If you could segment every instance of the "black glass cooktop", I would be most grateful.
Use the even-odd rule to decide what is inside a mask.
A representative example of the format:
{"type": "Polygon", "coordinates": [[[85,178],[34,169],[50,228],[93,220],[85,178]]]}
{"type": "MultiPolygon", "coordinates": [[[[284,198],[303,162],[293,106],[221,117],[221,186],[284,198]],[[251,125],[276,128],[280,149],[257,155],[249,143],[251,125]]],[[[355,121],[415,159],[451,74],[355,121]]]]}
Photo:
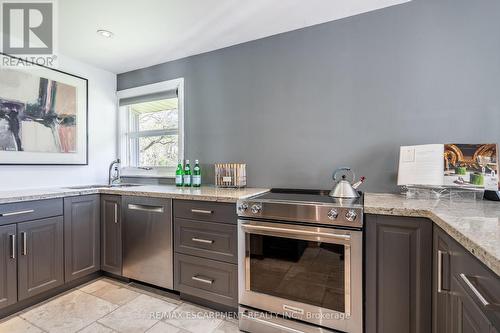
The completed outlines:
{"type": "Polygon", "coordinates": [[[252,199],[255,200],[268,200],[291,201],[301,202],[318,203],[339,203],[346,204],[348,203],[354,205],[362,203],[362,197],[358,198],[350,199],[342,199],[330,197],[329,194],[330,190],[319,190],[297,189],[285,189],[277,188],[267,192],[252,199]]]}

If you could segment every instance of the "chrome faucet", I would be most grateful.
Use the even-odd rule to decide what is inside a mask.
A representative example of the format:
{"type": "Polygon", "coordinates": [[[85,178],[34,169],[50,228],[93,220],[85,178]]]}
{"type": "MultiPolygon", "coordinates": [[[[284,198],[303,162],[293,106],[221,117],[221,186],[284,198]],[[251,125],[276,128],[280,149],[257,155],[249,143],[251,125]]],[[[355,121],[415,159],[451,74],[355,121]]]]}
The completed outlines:
{"type": "Polygon", "coordinates": [[[108,185],[110,186],[118,182],[119,184],[121,178],[120,173],[119,164],[120,166],[120,159],[115,159],[117,160],[112,161],[110,165],[109,164],[108,179],[108,185]]]}

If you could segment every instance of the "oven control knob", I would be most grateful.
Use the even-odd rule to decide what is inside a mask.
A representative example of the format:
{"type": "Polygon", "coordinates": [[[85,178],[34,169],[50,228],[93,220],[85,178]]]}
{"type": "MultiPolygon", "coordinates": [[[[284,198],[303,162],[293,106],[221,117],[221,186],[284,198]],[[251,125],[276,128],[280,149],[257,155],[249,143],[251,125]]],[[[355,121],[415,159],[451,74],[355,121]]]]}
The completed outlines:
{"type": "Polygon", "coordinates": [[[338,213],[337,209],[333,208],[328,212],[328,214],[327,215],[330,220],[334,220],[338,217],[338,213]]]}
{"type": "Polygon", "coordinates": [[[261,212],[262,208],[263,207],[259,204],[254,204],[253,206],[252,204],[251,210],[253,214],[257,214],[261,212]]]}
{"type": "Polygon", "coordinates": [[[248,205],[247,203],[243,203],[239,205],[237,209],[238,209],[238,212],[243,213],[248,209],[248,205]]]}
{"type": "Polygon", "coordinates": [[[357,217],[357,213],[353,210],[348,210],[345,215],[346,219],[350,222],[353,222],[357,217]]]}

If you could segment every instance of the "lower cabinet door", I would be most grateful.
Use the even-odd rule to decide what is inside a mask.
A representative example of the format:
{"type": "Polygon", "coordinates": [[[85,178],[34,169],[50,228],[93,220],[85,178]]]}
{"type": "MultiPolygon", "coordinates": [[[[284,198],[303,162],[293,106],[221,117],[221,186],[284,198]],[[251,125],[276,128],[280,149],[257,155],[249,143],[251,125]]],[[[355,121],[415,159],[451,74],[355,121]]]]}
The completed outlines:
{"type": "Polygon", "coordinates": [[[99,205],[100,207],[99,195],[82,196],[68,197],[64,199],[64,217],[65,261],[65,281],[68,282],[100,270],[100,222],[99,205]]]}
{"type": "Polygon", "coordinates": [[[121,207],[121,196],[111,195],[102,195],[101,200],[101,269],[106,272],[121,276],[122,274],[122,230],[121,207]]]}
{"type": "Polygon", "coordinates": [[[366,288],[365,327],[366,333],[400,333],[404,332],[421,333],[428,333],[432,331],[432,221],[420,218],[373,215],[367,215],[365,225],[366,244],[365,246],[366,288]]]}
{"type": "Polygon", "coordinates": [[[16,224],[0,226],[0,309],[13,304],[17,302],[17,265],[16,232],[16,224]]]}
{"type": "Polygon", "coordinates": [[[433,304],[432,308],[433,314],[433,333],[455,333],[451,331],[451,293],[450,288],[451,266],[451,259],[454,248],[452,247],[454,243],[447,234],[438,227],[434,225],[433,234],[433,304]]]}
{"type": "Polygon", "coordinates": [[[22,300],[33,296],[64,284],[63,237],[63,216],[21,223],[18,224],[18,299],[22,300]]]}

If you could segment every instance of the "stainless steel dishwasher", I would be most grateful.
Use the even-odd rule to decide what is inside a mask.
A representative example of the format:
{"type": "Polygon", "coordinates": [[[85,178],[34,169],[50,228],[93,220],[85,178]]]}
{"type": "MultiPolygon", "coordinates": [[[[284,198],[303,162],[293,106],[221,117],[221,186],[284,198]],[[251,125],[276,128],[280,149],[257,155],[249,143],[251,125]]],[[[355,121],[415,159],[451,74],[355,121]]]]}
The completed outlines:
{"type": "Polygon", "coordinates": [[[132,279],[173,290],[173,258],[172,225],[172,200],[129,196],[123,197],[124,220],[123,241],[123,276],[132,279]]]}

